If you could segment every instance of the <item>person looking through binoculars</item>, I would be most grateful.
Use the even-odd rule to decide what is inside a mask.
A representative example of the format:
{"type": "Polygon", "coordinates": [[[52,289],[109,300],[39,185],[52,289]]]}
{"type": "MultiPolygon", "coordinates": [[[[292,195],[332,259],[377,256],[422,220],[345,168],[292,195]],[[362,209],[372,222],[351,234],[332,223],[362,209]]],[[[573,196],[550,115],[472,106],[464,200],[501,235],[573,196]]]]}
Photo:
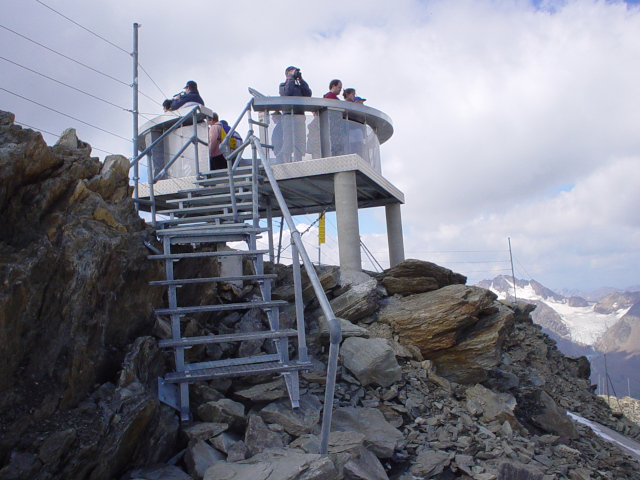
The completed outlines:
{"type": "MultiPolygon", "coordinates": [[[[306,119],[303,108],[292,107],[291,111],[283,109],[282,114],[282,123],[283,141],[281,153],[282,160],[285,164],[294,161],[300,161],[306,153],[306,119]]],[[[312,92],[307,82],[302,77],[301,69],[290,65],[285,71],[286,81],[281,83],[279,87],[280,96],[291,96],[310,97],[312,92]]]]}

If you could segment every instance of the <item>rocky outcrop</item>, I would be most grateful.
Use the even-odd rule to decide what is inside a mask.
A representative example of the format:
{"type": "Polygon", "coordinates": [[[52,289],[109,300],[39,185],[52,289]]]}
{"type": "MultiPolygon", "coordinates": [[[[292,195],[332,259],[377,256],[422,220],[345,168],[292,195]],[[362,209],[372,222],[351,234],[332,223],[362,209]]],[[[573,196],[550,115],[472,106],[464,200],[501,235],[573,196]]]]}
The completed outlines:
{"type": "Polygon", "coordinates": [[[461,285],[451,285],[435,291],[392,300],[379,314],[378,320],[391,326],[402,342],[416,346],[424,358],[432,360],[436,365],[440,374],[459,383],[473,383],[487,379],[489,371],[499,363],[501,346],[509,327],[513,322],[513,315],[511,311],[496,301],[496,295],[489,291],[480,288],[461,285]]]}
{"type": "Polygon", "coordinates": [[[390,295],[398,294],[403,295],[421,293],[438,289],[449,285],[466,283],[466,277],[439,266],[430,262],[412,259],[407,259],[382,273],[377,277],[390,295]]]}

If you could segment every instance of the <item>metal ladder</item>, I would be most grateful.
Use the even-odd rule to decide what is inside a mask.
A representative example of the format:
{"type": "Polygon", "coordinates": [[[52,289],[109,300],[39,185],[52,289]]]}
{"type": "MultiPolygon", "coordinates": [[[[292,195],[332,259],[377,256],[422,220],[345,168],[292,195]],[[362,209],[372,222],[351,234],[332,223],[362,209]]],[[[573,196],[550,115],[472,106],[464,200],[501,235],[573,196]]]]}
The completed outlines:
{"type": "Polygon", "coordinates": [[[163,245],[163,251],[149,258],[165,260],[166,280],[151,283],[168,287],[169,307],[157,310],[157,314],[171,316],[172,338],[161,342],[161,346],[174,349],[176,371],[158,380],[159,399],[178,410],[182,421],[189,422],[189,383],[201,380],[279,372],[284,377],[293,408],[299,405],[298,372],[311,368],[305,339],[301,264],[305,269],[317,300],[329,326],[330,339],[320,443],[320,454],[327,454],[334,399],[339,349],[342,336],[340,324],[334,314],[273,173],[265,150],[271,148],[254,135],[253,127],[268,128],[267,124],[252,119],[252,98],[241,113],[220,147],[227,160],[228,170],[200,174],[197,145],[208,143],[198,137],[197,123],[211,117],[212,111],[197,105],[130,162],[135,169],[142,158],[147,158],[148,199],[139,197],[138,178],[134,173],[134,200],[138,207],[145,206],[151,212],[152,222],[163,245]],[[261,233],[269,231],[269,253],[273,260],[273,246],[271,230],[260,227],[258,187],[262,176],[270,186],[265,199],[267,220],[271,228],[271,200],[275,200],[290,231],[295,300],[296,329],[279,329],[279,310],[286,302],[273,301],[271,297],[271,283],[275,276],[264,274],[263,255],[265,251],[257,250],[256,240],[261,233]],[[233,254],[226,250],[223,255],[249,255],[254,265],[255,274],[223,277],[175,279],[174,262],[187,258],[210,257],[222,254],[218,252],[181,253],[172,251],[172,247],[183,244],[201,244],[244,240],[249,249],[233,254]],[[266,312],[270,326],[270,331],[198,337],[182,337],[180,317],[189,313],[207,312],[260,307],[266,312]],[[259,282],[262,295],[262,300],[246,303],[186,306],[178,306],[178,288],[191,283],[234,281],[241,279],[259,282]],[[185,349],[200,344],[237,342],[265,338],[274,339],[277,354],[248,357],[189,364],[185,360],[185,349]],[[169,200],[156,200],[154,186],[190,145],[194,150],[195,188],[180,191],[169,200]],[[154,173],[150,157],[155,146],[179,127],[193,125],[193,134],[160,172],[154,173]],[[228,142],[240,122],[246,116],[250,126],[244,143],[231,153],[228,142]],[[252,148],[251,168],[239,167],[241,154],[248,147],[252,148]],[[297,335],[297,359],[288,358],[288,343],[290,338],[297,335]],[[163,214],[169,218],[158,220],[157,214],[163,214]]]}
{"type": "Polygon", "coordinates": [[[298,322],[297,328],[281,329],[279,323],[280,309],[289,302],[271,299],[271,287],[276,275],[264,273],[263,255],[269,251],[257,249],[257,240],[260,234],[269,230],[259,225],[258,201],[259,173],[256,161],[252,166],[226,170],[203,173],[193,189],[179,191],[176,198],[166,201],[163,206],[156,205],[156,214],[169,217],[156,222],[157,234],[163,245],[163,252],[148,257],[165,262],[166,280],[151,282],[168,288],[168,308],[156,309],[155,314],[171,318],[172,338],[160,341],[160,347],[174,349],[175,371],[159,379],[159,396],[161,400],[177,409],[183,422],[189,422],[189,383],[204,380],[273,373],[280,373],[284,377],[293,409],[299,407],[299,371],[312,368],[307,353],[304,322],[298,322]],[[269,330],[251,332],[190,337],[183,336],[180,319],[183,315],[207,312],[248,310],[255,308],[262,309],[268,318],[269,330]],[[262,299],[246,302],[188,306],[182,306],[179,301],[180,287],[187,284],[250,281],[259,283],[262,299]],[[174,263],[183,259],[230,256],[236,255],[251,259],[255,273],[250,275],[198,278],[174,278],[174,263]],[[277,353],[194,363],[185,362],[185,349],[196,345],[237,342],[270,339],[274,341],[277,353]],[[190,253],[176,253],[174,247],[187,244],[205,245],[241,241],[246,243],[248,250],[203,251],[190,253]],[[289,358],[290,337],[298,337],[298,356],[294,359],[289,358]]]}

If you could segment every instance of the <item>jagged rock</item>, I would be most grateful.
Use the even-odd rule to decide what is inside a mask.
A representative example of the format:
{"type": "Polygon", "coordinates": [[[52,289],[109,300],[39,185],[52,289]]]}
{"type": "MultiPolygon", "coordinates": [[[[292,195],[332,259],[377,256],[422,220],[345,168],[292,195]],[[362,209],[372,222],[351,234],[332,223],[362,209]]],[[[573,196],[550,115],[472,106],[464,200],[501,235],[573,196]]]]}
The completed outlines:
{"type": "Polygon", "coordinates": [[[382,279],[382,283],[389,295],[393,295],[397,294],[404,295],[427,292],[440,288],[436,279],[431,277],[404,278],[398,278],[391,276],[387,276],[382,279]]]}
{"type": "MultiPolygon", "coordinates": [[[[342,318],[336,318],[340,324],[342,336],[343,340],[350,337],[369,337],[370,335],[367,329],[354,324],[342,318]]],[[[319,326],[319,332],[322,339],[327,343],[328,343],[330,335],[329,325],[325,317],[322,315],[318,318],[319,326]]]]}
{"type": "Polygon", "coordinates": [[[565,442],[578,437],[578,433],[572,421],[567,415],[565,410],[557,405],[551,396],[543,390],[536,389],[529,392],[523,399],[525,401],[518,404],[518,410],[529,410],[530,421],[537,427],[548,433],[559,436],[561,441],[565,442]]]}
{"type": "MultiPolygon", "coordinates": [[[[190,400],[193,405],[198,406],[204,403],[212,401],[217,401],[222,399],[225,397],[218,390],[204,383],[195,383],[191,388],[190,400]]],[[[194,410],[198,408],[196,407],[194,410]]]]}
{"type": "Polygon", "coordinates": [[[250,415],[247,424],[247,428],[245,433],[244,442],[247,448],[247,452],[249,457],[253,456],[269,448],[279,448],[283,447],[283,443],[281,437],[276,433],[269,430],[261,417],[256,415],[250,415]]]}
{"type": "Polygon", "coordinates": [[[358,409],[350,407],[335,410],[332,419],[332,429],[342,431],[353,431],[365,435],[365,446],[379,458],[390,458],[393,454],[396,448],[401,444],[403,437],[402,433],[387,422],[382,414],[379,410],[372,408],[364,408],[358,409]]]}
{"type": "Polygon", "coordinates": [[[402,371],[397,362],[393,348],[384,339],[367,339],[354,337],[350,337],[344,341],[340,350],[340,355],[344,365],[350,372],[354,374],[363,386],[371,384],[387,387],[397,381],[402,380],[402,371]]]}
{"type": "Polygon", "coordinates": [[[370,279],[363,283],[352,286],[345,293],[330,301],[331,307],[336,317],[342,318],[353,322],[370,315],[379,309],[379,305],[377,299],[377,281],[374,279],[370,279]]]}
{"type": "MultiPolygon", "coordinates": [[[[0,416],[7,423],[19,422],[23,404],[30,417],[47,417],[59,409],[69,409],[85,398],[103,378],[114,377],[129,345],[137,336],[151,330],[153,308],[161,304],[162,288],[149,288],[149,281],[160,279],[162,265],[158,262],[149,262],[144,241],[155,242],[151,230],[137,214],[129,194],[128,170],[109,169],[114,188],[124,188],[125,195],[103,197],[89,187],[103,167],[97,158],[89,157],[90,148],[48,147],[40,134],[14,125],[13,116],[3,114],[0,132],[0,221],[3,227],[0,233],[0,277],[6,282],[0,297],[0,392],[14,391],[17,395],[0,395],[0,416]],[[48,405],[40,404],[44,396],[31,394],[46,384],[49,390],[48,405]]],[[[11,450],[15,444],[2,447],[11,450]]]]}
{"type": "Polygon", "coordinates": [[[514,322],[513,312],[495,300],[497,296],[491,292],[480,288],[461,285],[451,285],[435,291],[394,299],[379,312],[379,321],[391,325],[401,342],[414,345],[419,348],[423,358],[434,361],[440,375],[458,383],[476,383],[487,379],[489,371],[501,362],[501,348],[509,328],[514,322]]]}
{"type": "Polygon", "coordinates": [[[38,452],[38,458],[46,465],[55,465],[63,454],[65,454],[69,448],[74,442],[77,436],[77,431],[73,427],[53,434],[46,440],[42,444],[38,452]]]}
{"type": "Polygon", "coordinates": [[[516,401],[511,395],[505,394],[497,394],[478,384],[466,390],[465,395],[467,399],[467,408],[471,414],[482,417],[482,419],[486,424],[496,420],[501,423],[508,422],[512,428],[523,429],[514,414],[514,409],[516,405],[516,401]]]}
{"type": "Polygon", "coordinates": [[[315,395],[302,395],[300,398],[300,407],[294,410],[291,409],[291,405],[289,399],[285,399],[269,404],[259,412],[260,417],[265,421],[269,423],[275,423],[281,425],[287,433],[297,437],[312,431],[319,421],[322,405],[315,395]]]}
{"type": "Polygon", "coordinates": [[[325,456],[313,454],[304,454],[288,449],[272,449],[254,456],[249,459],[233,463],[223,462],[216,463],[206,472],[204,480],[300,480],[326,480],[336,478],[337,473],[331,461],[325,456]]]}
{"type": "Polygon", "coordinates": [[[197,438],[195,438],[190,441],[186,451],[184,460],[187,467],[187,470],[190,476],[197,480],[202,480],[207,469],[216,462],[222,461],[226,458],[223,454],[212,447],[205,442],[197,438]]]}
{"type": "Polygon", "coordinates": [[[226,431],[229,427],[229,425],[225,423],[196,422],[183,429],[184,433],[190,441],[196,438],[205,441],[207,441],[217,436],[226,431]]]}
{"type": "Polygon", "coordinates": [[[283,379],[281,377],[271,382],[263,383],[247,388],[236,390],[234,395],[253,402],[267,402],[276,400],[281,398],[287,396],[287,392],[286,385],[283,379]]]}
{"type": "Polygon", "coordinates": [[[498,467],[498,473],[497,480],[542,480],[544,474],[534,467],[529,465],[525,465],[519,462],[511,460],[502,460],[498,467]]]}
{"type": "MultiPolygon", "coordinates": [[[[386,285],[384,281],[387,278],[393,278],[402,281],[405,279],[433,279],[437,284],[437,288],[441,288],[449,285],[460,284],[465,284],[467,279],[465,276],[455,273],[450,270],[427,261],[412,259],[406,259],[393,267],[383,272],[377,276],[386,285]]],[[[389,292],[390,296],[393,293],[389,292]]],[[[406,293],[412,293],[407,291],[406,293]]]]}
{"type": "Polygon", "coordinates": [[[129,472],[122,480],[193,480],[193,478],[178,467],[171,465],[156,465],[135,469],[129,472]]]}
{"type": "Polygon", "coordinates": [[[244,405],[229,399],[224,398],[220,400],[207,402],[198,408],[198,415],[204,422],[221,423],[229,424],[230,428],[240,428],[246,423],[244,405]]]}
{"type": "Polygon", "coordinates": [[[35,477],[42,466],[42,462],[33,454],[25,452],[12,454],[7,465],[0,469],[0,477],[4,480],[29,480],[35,477]]]}
{"type": "Polygon", "coordinates": [[[429,478],[438,475],[443,471],[445,467],[449,465],[452,459],[451,455],[445,452],[428,450],[418,454],[415,462],[411,467],[411,472],[415,477],[429,478]]]}
{"type": "Polygon", "coordinates": [[[380,462],[376,456],[361,445],[358,447],[357,451],[344,465],[343,470],[346,480],[390,480],[380,462]]]}
{"type": "Polygon", "coordinates": [[[228,454],[227,459],[228,462],[235,462],[240,461],[246,459],[248,452],[247,447],[244,441],[240,440],[229,449],[227,453],[228,454]]]}
{"type": "Polygon", "coordinates": [[[236,434],[228,432],[224,432],[212,438],[211,438],[209,443],[217,450],[222,452],[228,454],[229,450],[237,443],[243,439],[240,436],[236,434]]]}

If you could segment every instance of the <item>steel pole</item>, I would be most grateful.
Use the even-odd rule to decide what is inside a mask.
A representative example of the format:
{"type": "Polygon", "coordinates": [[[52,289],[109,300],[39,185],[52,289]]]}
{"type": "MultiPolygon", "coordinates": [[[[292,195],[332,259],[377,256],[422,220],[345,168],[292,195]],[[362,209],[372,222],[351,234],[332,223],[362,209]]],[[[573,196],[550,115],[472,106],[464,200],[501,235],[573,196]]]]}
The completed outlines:
{"type": "MultiPolygon", "coordinates": [[[[138,30],[142,25],[134,22],[133,27],[133,50],[132,54],[133,62],[133,80],[132,84],[133,94],[133,106],[132,110],[133,120],[133,150],[132,148],[133,155],[132,159],[136,159],[139,153],[138,144],[138,70],[138,30]]],[[[139,173],[138,162],[135,162],[133,175],[134,185],[134,198],[138,199],[138,191],[139,173]]],[[[136,201],[135,205],[136,211],[139,211],[139,205],[136,201]]]]}

